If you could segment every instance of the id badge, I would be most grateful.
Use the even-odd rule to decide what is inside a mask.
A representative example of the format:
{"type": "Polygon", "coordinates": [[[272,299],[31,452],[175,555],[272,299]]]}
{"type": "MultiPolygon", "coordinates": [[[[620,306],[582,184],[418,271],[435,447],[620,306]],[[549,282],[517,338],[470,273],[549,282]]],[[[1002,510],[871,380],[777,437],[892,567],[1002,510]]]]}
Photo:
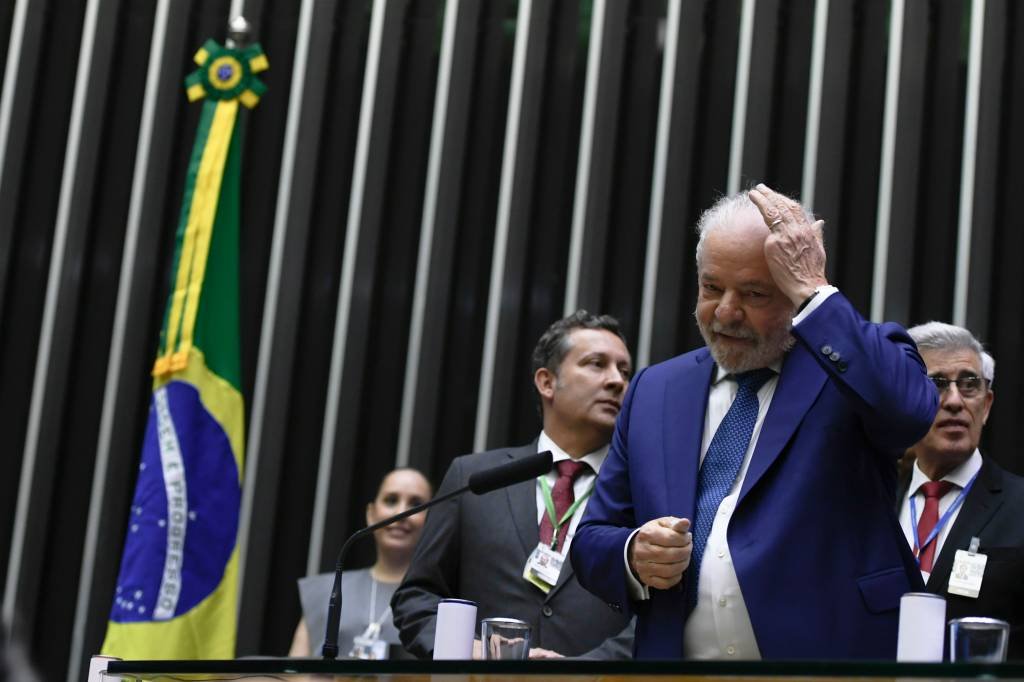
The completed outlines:
{"type": "Polygon", "coordinates": [[[365,632],[363,635],[356,636],[353,641],[353,648],[351,654],[355,658],[371,660],[388,660],[389,646],[387,641],[377,638],[368,637],[365,632]]]}
{"type": "Polygon", "coordinates": [[[543,591],[547,592],[557,583],[564,559],[560,554],[540,542],[529,557],[524,570],[524,577],[535,585],[539,582],[545,586],[538,585],[543,591]]]}
{"type": "Polygon", "coordinates": [[[948,593],[973,598],[978,598],[980,592],[985,568],[987,561],[987,554],[973,553],[961,549],[956,551],[948,585],[948,593]]]}

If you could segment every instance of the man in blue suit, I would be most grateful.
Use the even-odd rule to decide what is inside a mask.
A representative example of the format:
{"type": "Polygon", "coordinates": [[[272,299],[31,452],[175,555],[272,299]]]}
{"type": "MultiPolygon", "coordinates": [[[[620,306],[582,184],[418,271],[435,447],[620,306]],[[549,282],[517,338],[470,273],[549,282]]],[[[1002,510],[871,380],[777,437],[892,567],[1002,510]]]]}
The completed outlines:
{"type": "Polygon", "coordinates": [[[821,228],[798,203],[759,184],[756,190],[720,199],[698,222],[697,266],[699,291],[695,315],[707,346],[643,370],[633,379],[617,422],[611,450],[570,551],[579,582],[616,609],[637,614],[636,658],[894,659],[900,595],[924,588],[894,514],[897,457],[928,431],[937,407],[937,392],[911,339],[897,324],[870,324],[826,279],[821,228]]]}

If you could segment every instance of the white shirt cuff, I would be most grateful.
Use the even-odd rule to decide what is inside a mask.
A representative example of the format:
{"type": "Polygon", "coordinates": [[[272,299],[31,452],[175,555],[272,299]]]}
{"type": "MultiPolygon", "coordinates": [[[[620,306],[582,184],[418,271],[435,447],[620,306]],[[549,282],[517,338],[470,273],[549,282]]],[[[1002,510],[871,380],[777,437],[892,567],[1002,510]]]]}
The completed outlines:
{"type": "Polygon", "coordinates": [[[815,310],[830,296],[838,292],[837,287],[830,285],[824,285],[817,288],[813,297],[800,313],[793,318],[792,325],[796,326],[815,310]]]}
{"type": "Polygon", "coordinates": [[[641,583],[634,575],[629,562],[628,553],[628,549],[633,538],[640,529],[638,528],[630,534],[624,546],[624,555],[625,572],[627,584],[627,594],[635,601],[642,601],[650,598],[649,592],[649,588],[641,583]]]}

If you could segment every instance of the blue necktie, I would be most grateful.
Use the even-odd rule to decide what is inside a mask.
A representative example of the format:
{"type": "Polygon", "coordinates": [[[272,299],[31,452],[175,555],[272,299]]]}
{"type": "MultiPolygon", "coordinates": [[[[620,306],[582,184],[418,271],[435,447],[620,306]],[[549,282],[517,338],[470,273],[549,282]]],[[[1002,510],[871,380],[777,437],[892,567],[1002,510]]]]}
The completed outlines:
{"type": "Polygon", "coordinates": [[[693,548],[689,569],[694,575],[690,584],[689,604],[691,608],[696,604],[700,566],[715,516],[722,501],[734,483],[749,445],[759,410],[758,390],[775,374],[771,369],[763,368],[733,375],[739,385],[735,399],[715,433],[700,468],[697,489],[697,501],[693,529],[693,548]]]}

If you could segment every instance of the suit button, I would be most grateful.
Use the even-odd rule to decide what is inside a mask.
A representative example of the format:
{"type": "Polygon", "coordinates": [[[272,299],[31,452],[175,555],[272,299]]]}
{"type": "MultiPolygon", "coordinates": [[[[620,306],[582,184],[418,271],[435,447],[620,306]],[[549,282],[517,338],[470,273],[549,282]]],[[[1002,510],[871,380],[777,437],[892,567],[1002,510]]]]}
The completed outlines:
{"type": "Polygon", "coordinates": [[[834,362],[838,362],[841,358],[841,356],[838,352],[834,352],[829,355],[829,359],[834,362]]]}
{"type": "Polygon", "coordinates": [[[829,356],[833,351],[833,350],[831,346],[826,344],[827,345],[822,346],[821,349],[822,354],[829,356]]]}
{"type": "Polygon", "coordinates": [[[553,611],[550,606],[546,605],[545,604],[542,608],[542,612],[543,616],[547,617],[551,617],[553,615],[553,611]]]}
{"type": "Polygon", "coordinates": [[[837,367],[838,371],[842,373],[846,371],[848,366],[846,362],[845,361],[841,361],[837,363],[837,367]]]}

